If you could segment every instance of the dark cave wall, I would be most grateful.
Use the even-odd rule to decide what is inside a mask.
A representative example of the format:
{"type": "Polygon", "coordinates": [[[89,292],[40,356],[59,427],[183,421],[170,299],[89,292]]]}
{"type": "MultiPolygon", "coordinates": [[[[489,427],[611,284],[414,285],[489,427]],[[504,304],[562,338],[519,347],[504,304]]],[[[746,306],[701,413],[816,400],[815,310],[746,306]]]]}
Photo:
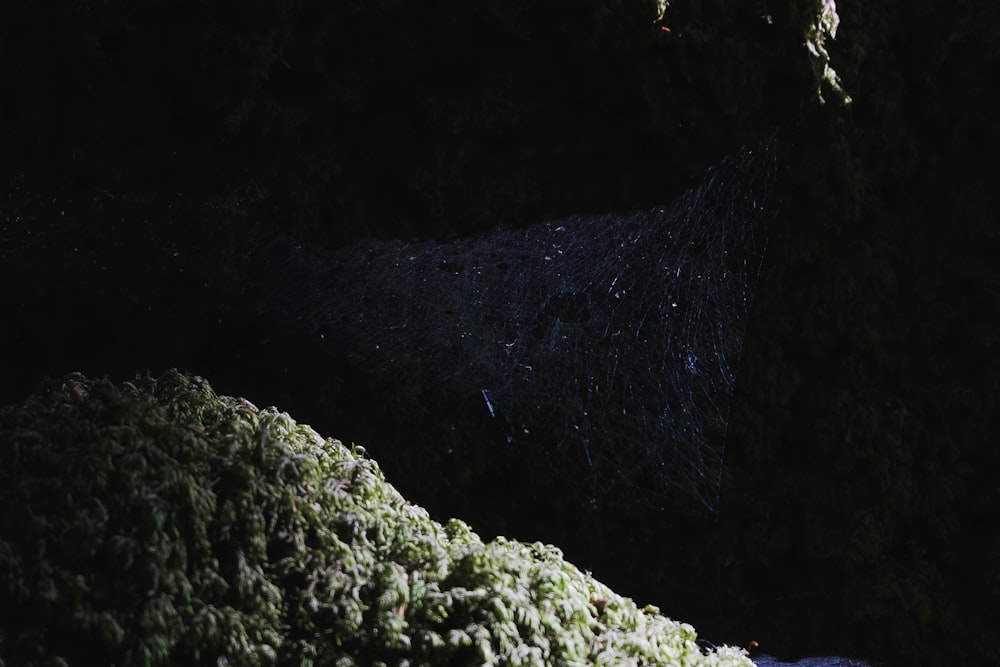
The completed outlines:
{"type": "Polygon", "coordinates": [[[995,25],[996,10],[984,3],[968,3],[946,12],[930,3],[883,3],[877,8],[841,3],[840,73],[855,102],[843,113],[824,108],[806,115],[795,139],[785,146],[782,207],[761,278],[740,374],[727,460],[729,474],[720,527],[705,534],[707,551],[734,555],[727,565],[699,558],[730,592],[716,598],[727,606],[741,599],[745,615],[767,620],[771,637],[798,630],[794,643],[836,643],[844,653],[856,652],[904,665],[996,660],[996,648],[983,641],[980,629],[997,620],[997,543],[982,531],[996,522],[996,487],[987,474],[996,465],[995,372],[998,357],[992,315],[998,307],[997,273],[986,268],[998,248],[990,170],[973,169],[977,156],[997,150],[997,127],[985,105],[989,73],[996,70],[996,37],[972,26],[995,25]],[[919,30],[919,25],[934,25],[934,40],[919,30]]]}
{"type": "Polygon", "coordinates": [[[39,13],[26,4],[6,9],[2,52],[7,89],[20,91],[2,107],[3,139],[13,150],[6,166],[58,187],[82,189],[166,189],[207,196],[229,191],[281,215],[313,234],[339,242],[370,236],[435,236],[481,230],[498,223],[525,224],[549,217],[654,205],[684,188],[712,161],[778,126],[797,110],[811,77],[797,22],[808,2],[789,3],[783,14],[748,2],[707,2],[686,4],[668,12],[669,34],[654,25],[655,3],[610,1],[479,4],[447,0],[420,7],[402,1],[321,3],[310,0],[260,1],[251,3],[84,2],[39,13]]]}
{"type": "MultiPolygon", "coordinates": [[[[12,356],[70,360],[93,350],[93,368],[158,363],[157,353],[228,377],[210,380],[228,393],[267,397],[333,436],[359,406],[370,402],[368,442],[406,443],[381,463],[408,496],[467,519],[485,533],[510,532],[552,541],[615,588],[690,620],[708,637],[757,639],[770,654],[853,653],[895,664],[988,663],[998,657],[990,638],[998,619],[1000,544],[984,527],[996,525],[997,358],[994,321],[998,303],[995,171],[980,165],[997,152],[998,128],[987,94],[996,84],[999,10],[989,2],[840,2],[840,38],[828,46],[853,104],[820,103],[802,36],[817,7],[814,2],[676,2],[667,15],[668,35],[653,25],[654,3],[507,3],[489,9],[452,1],[419,6],[398,2],[320,4],[304,1],[240,4],[89,2],[39,15],[28,4],[5,9],[0,50],[5,95],[0,104],[4,181],[19,173],[27,198],[8,192],[3,214],[39,207],[41,195],[82,200],[75,238],[53,223],[59,253],[91,240],[96,252],[170,257],[146,246],[147,232],[193,239],[187,273],[169,297],[137,260],[127,279],[97,278],[85,289],[51,249],[4,266],[10,284],[29,275],[34,304],[55,294],[78,315],[78,333],[64,336],[21,298],[12,303],[26,323],[8,336],[12,356]],[[340,368],[328,352],[253,314],[253,281],[284,278],[242,274],[246,239],[276,226],[334,246],[365,236],[438,238],[570,213],[633,209],[668,201],[721,156],[776,129],[779,167],[776,213],[739,371],[720,511],[707,517],[632,510],[580,513],[542,467],[496,464],[491,446],[468,445],[461,461],[442,453],[463,441],[449,396],[412,396],[386,382],[371,382],[362,369],[340,368]],[[239,215],[213,209],[207,234],[198,207],[187,208],[173,231],[132,205],[97,194],[149,190],[244,204],[239,215]],[[231,323],[216,329],[213,308],[188,298],[204,289],[190,272],[205,271],[231,323]],[[108,314],[124,294],[131,313],[152,299],[166,315],[140,322],[108,314]],[[180,336],[164,336],[157,327],[181,313],[203,324],[180,336]],[[449,483],[440,485],[406,467],[407,457],[433,462],[449,483]],[[136,353],[136,330],[148,341],[136,353]],[[72,342],[79,354],[57,354],[72,342]],[[512,492],[514,478],[530,491],[512,492]]],[[[46,220],[65,207],[42,205],[46,220]]]]}

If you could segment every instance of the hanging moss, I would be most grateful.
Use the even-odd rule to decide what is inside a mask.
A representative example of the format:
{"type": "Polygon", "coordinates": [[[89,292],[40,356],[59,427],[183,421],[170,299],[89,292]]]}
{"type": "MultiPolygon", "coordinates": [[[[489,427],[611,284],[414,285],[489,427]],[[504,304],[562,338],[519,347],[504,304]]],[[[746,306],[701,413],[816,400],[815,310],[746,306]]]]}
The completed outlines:
{"type": "Polygon", "coordinates": [[[821,102],[826,102],[822,91],[826,87],[841,104],[850,104],[852,97],[843,89],[839,75],[832,66],[830,53],[827,48],[827,41],[836,39],[840,21],[837,11],[836,2],[832,0],[822,0],[819,4],[819,11],[807,29],[805,42],[812,60],[814,70],[817,80],[817,95],[821,102]]]}

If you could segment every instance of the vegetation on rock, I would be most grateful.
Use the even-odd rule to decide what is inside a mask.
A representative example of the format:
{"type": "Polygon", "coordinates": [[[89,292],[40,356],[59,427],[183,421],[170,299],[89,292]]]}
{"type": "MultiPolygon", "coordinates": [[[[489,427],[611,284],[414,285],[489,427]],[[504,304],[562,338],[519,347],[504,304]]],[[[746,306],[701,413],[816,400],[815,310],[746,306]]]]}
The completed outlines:
{"type": "Polygon", "coordinates": [[[21,405],[0,409],[0,664],[92,664],[369,665],[492,664],[517,665],[634,664],[737,666],[751,664],[742,649],[722,647],[703,654],[692,626],[670,620],[652,606],[641,608],[565,561],[557,548],[497,538],[486,544],[459,519],[441,525],[397,493],[363,451],[326,438],[273,408],[259,410],[244,399],[217,396],[204,379],[171,371],[156,379],[141,377],[122,386],[73,374],[50,383],[21,405]]]}

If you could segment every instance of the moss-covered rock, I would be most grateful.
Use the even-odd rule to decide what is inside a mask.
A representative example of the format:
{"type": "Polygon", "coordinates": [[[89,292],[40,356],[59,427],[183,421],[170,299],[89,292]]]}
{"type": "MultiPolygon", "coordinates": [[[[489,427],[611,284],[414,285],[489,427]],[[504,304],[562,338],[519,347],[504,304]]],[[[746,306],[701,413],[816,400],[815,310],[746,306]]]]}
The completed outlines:
{"type": "Polygon", "coordinates": [[[122,386],[73,374],[47,385],[21,405],[0,409],[0,664],[292,664],[373,665],[459,664],[562,665],[581,664],[750,665],[742,649],[723,647],[703,654],[692,627],[665,617],[654,607],[641,608],[563,560],[556,547],[497,539],[486,544],[459,519],[441,525],[399,495],[361,448],[347,448],[272,408],[259,410],[246,400],[217,396],[203,379],[169,371],[159,378],[139,378],[122,386]]]}

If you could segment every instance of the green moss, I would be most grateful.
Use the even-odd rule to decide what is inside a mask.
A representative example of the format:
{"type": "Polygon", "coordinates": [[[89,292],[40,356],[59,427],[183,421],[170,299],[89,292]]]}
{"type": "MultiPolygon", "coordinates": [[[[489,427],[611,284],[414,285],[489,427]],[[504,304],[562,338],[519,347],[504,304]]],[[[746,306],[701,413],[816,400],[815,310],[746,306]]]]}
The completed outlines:
{"type": "Polygon", "coordinates": [[[817,14],[810,24],[806,32],[806,43],[812,62],[817,81],[817,94],[820,101],[824,102],[823,90],[827,88],[841,104],[851,104],[851,98],[842,87],[840,77],[831,65],[831,58],[826,46],[826,39],[835,40],[840,23],[835,0],[817,0],[817,14]]]}
{"type": "Polygon", "coordinates": [[[626,664],[749,665],[742,649],[724,648],[703,656],[694,629],[622,597],[567,562],[555,547],[499,539],[486,543],[457,519],[443,526],[399,495],[361,448],[347,448],[274,409],[259,410],[245,400],[216,396],[204,380],[170,371],[158,379],[144,378],[120,386],[74,374],[49,384],[22,405],[0,409],[0,664],[333,664],[337,665],[414,664],[626,664]]]}

